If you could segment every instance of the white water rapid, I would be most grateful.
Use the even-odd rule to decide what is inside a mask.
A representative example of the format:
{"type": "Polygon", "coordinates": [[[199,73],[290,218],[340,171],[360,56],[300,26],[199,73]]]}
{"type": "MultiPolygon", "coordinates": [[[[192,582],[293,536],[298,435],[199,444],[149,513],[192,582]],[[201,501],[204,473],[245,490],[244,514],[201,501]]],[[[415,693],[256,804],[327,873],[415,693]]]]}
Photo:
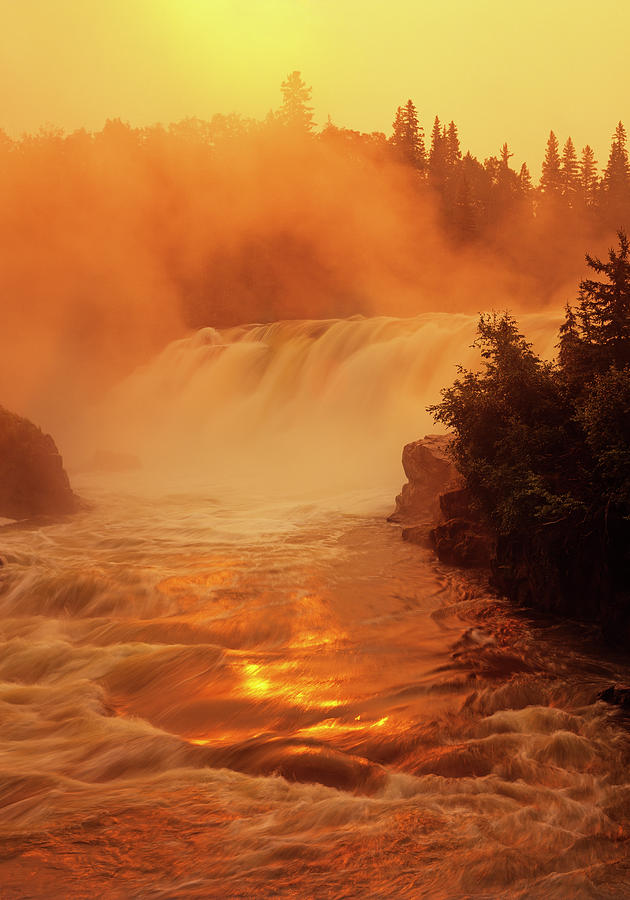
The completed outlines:
{"type": "MultiPolygon", "coordinates": [[[[630,679],[628,663],[599,647],[589,631],[525,616],[486,592],[483,581],[438,564],[429,550],[405,544],[386,517],[403,480],[400,457],[403,444],[434,429],[425,409],[453,379],[457,362],[474,367],[474,317],[444,314],[401,320],[384,318],[258,325],[219,332],[209,329],[168,346],[156,360],[127,379],[70,434],[73,487],[90,504],[82,513],[59,524],[2,529],[0,535],[0,898],[331,898],[620,898],[629,896],[630,746],[626,725],[596,694],[611,682],[630,679]]],[[[521,317],[521,326],[543,356],[553,355],[558,319],[544,314],[521,317]]]]}

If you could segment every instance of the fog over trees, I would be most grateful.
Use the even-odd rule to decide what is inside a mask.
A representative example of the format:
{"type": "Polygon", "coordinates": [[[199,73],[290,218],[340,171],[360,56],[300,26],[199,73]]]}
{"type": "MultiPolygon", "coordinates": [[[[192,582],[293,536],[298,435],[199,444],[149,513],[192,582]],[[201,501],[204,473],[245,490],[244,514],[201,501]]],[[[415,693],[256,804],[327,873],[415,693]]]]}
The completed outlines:
{"type": "Polygon", "coordinates": [[[456,122],[440,115],[428,120],[422,107],[408,97],[393,111],[391,133],[364,133],[331,121],[315,124],[311,88],[298,70],[281,81],[277,106],[261,121],[230,113],[138,128],[113,118],[98,132],[65,132],[51,125],[14,139],[0,131],[0,270],[2,274],[7,351],[0,362],[0,377],[5,383],[27,385],[31,376],[24,363],[35,351],[63,381],[60,361],[75,348],[86,357],[86,371],[97,360],[108,370],[124,371],[188,328],[296,318],[386,314],[407,316],[436,310],[478,312],[480,308],[561,309],[584,270],[584,249],[602,254],[630,217],[630,170],[625,127],[613,124],[609,159],[598,163],[590,145],[578,150],[569,136],[552,134],[541,145],[542,175],[537,182],[538,161],[513,167],[514,148],[504,141],[494,156],[481,160],[468,150],[456,122]]]}

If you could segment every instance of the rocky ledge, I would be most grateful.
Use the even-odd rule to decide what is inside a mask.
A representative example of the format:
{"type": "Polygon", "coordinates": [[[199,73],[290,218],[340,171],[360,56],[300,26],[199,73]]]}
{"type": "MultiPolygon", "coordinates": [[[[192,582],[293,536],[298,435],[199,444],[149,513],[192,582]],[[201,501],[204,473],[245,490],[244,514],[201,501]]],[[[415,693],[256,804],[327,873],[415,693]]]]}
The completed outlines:
{"type": "Polygon", "coordinates": [[[468,567],[489,566],[494,553],[495,541],[490,532],[483,527],[473,508],[470,496],[448,454],[449,439],[445,436],[430,435],[406,445],[403,450],[402,463],[408,481],[396,499],[396,509],[388,520],[401,524],[403,539],[415,543],[433,546],[440,560],[448,564],[468,567]]]}
{"type": "Polygon", "coordinates": [[[57,516],[75,512],[79,507],[79,500],[72,490],[60,455],[53,438],[28,420],[13,413],[0,406],[0,517],[21,520],[45,516],[57,516]]]}
{"type": "Polygon", "coordinates": [[[450,565],[487,568],[490,586],[517,604],[567,618],[597,623],[608,643],[627,645],[630,640],[630,589],[627,582],[630,569],[630,520],[620,511],[610,506],[592,516],[587,523],[568,518],[540,525],[524,535],[498,536],[484,524],[448,455],[448,438],[428,436],[404,447],[403,466],[409,480],[396,500],[396,510],[389,519],[403,525],[402,535],[405,540],[433,546],[440,560],[450,565]]]}

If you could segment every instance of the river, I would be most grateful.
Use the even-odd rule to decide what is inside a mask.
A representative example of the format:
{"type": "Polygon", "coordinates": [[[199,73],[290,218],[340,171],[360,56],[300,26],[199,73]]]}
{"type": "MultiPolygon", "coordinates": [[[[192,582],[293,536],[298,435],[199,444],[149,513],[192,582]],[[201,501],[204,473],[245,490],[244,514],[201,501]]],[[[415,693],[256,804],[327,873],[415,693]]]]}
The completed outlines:
{"type": "MultiPolygon", "coordinates": [[[[439,564],[429,550],[403,543],[397,527],[385,521],[401,483],[400,448],[432,426],[423,408],[452,377],[456,360],[468,361],[475,321],[465,316],[425,316],[415,320],[355,320],[258,326],[219,333],[209,329],[169,346],[158,359],[126,380],[74,434],[73,486],[89,506],[67,522],[0,531],[0,897],[4,898],[355,898],[626,897],[630,895],[630,742],[625,721],[596,695],[613,681],[630,681],[628,661],[602,650],[591,631],[525,615],[485,591],[483,580],[439,564]],[[137,454],[141,467],[119,472],[79,463],[108,441],[112,451],[137,454]]],[[[527,321],[538,346],[551,353],[556,319],[539,315],[527,321]]]]}

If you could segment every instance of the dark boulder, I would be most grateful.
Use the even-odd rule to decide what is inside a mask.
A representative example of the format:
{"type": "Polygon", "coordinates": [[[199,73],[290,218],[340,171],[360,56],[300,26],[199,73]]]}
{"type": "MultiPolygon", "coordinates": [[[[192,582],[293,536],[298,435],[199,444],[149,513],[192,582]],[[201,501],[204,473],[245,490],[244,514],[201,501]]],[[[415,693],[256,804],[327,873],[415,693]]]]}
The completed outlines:
{"type": "Polygon", "coordinates": [[[0,516],[19,520],[42,516],[58,516],[76,511],[79,505],[78,499],[72,491],[58,450],[52,437],[44,433],[30,421],[11,412],[0,406],[0,516]]]}

